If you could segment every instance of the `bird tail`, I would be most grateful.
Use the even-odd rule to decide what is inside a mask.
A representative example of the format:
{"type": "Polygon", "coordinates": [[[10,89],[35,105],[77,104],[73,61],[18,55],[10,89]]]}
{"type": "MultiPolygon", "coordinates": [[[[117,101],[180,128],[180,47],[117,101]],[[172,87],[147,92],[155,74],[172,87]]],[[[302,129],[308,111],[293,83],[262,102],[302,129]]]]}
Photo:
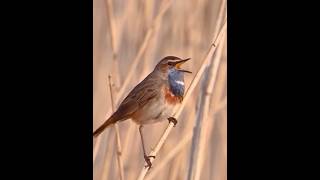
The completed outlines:
{"type": "Polygon", "coordinates": [[[115,118],[114,113],[110,118],[105,121],[100,127],[93,132],[93,136],[96,137],[102,133],[108,126],[115,123],[116,121],[117,123],[117,118],[115,118]]]}

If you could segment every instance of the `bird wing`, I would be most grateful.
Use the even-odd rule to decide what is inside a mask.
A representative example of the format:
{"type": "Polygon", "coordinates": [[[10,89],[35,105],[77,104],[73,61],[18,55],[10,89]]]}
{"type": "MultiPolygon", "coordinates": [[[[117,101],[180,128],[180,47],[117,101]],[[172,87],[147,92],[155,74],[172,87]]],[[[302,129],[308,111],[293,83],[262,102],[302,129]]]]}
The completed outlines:
{"type": "Polygon", "coordinates": [[[130,118],[131,115],[144,106],[152,99],[159,97],[160,93],[160,84],[161,80],[156,78],[155,78],[150,74],[133,89],[123,101],[120,105],[118,109],[115,114],[120,121],[120,119],[122,120],[130,118]]]}

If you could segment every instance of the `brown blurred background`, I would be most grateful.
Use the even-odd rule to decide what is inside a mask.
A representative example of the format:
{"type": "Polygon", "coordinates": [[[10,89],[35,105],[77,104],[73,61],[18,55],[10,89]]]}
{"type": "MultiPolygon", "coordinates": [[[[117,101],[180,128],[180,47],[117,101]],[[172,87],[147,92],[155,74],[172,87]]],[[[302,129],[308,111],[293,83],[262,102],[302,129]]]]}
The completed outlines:
{"type": "MultiPolygon", "coordinates": [[[[185,76],[186,86],[187,88],[200,67],[210,47],[213,37],[216,37],[226,18],[226,0],[177,0],[173,1],[167,0],[93,0],[93,6],[93,130],[104,122],[112,112],[110,93],[108,85],[108,75],[112,75],[113,84],[113,92],[116,108],[119,103],[118,99],[122,100],[135,85],[151,72],[158,61],[169,54],[183,58],[193,58],[188,63],[184,64],[185,69],[194,72],[185,76]],[[128,77],[129,81],[122,96],[117,96],[128,77]]],[[[227,36],[224,35],[212,59],[221,58],[213,93],[210,97],[209,116],[205,120],[208,132],[205,137],[206,145],[201,154],[204,159],[201,169],[200,179],[209,180],[227,180],[227,107],[226,103],[227,97],[227,36]],[[218,50],[222,51],[221,56],[217,57],[218,50]]],[[[200,98],[205,91],[203,88],[206,83],[204,77],[198,84],[184,108],[177,125],[171,132],[163,147],[162,147],[145,179],[170,180],[187,179],[190,168],[196,168],[189,164],[192,154],[192,144],[193,130],[198,120],[197,115],[201,110],[199,104],[204,102],[200,98]],[[179,145],[172,157],[167,156],[179,145]]],[[[119,123],[122,152],[124,179],[128,180],[137,178],[144,164],[138,126],[130,120],[119,123]]],[[[115,130],[111,126],[101,136],[101,141],[96,151],[93,164],[93,180],[119,179],[116,152],[115,130]]],[[[144,131],[146,142],[146,149],[149,153],[157,142],[168,124],[167,120],[160,123],[145,126],[144,131]]],[[[94,146],[98,145],[94,141],[94,146]]]]}

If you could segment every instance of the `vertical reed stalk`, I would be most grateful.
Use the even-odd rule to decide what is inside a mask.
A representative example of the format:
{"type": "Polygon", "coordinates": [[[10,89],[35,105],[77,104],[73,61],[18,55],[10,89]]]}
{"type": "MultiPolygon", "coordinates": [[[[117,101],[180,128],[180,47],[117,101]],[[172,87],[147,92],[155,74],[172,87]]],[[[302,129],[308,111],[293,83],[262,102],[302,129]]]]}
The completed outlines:
{"type": "MultiPolygon", "coordinates": [[[[207,75],[204,90],[205,88],[205,93],[203,93],[203,103],[201,103],[201,107],[199,113],[199,118],[196,122],[195,129],[192,146],[191,156],[191,160],[189,166],[188,180],[199,180],[200,178],[202,168],[205,155],[205,145],[207,141],[207,137],[209,136],[209,130],[211,130],[214,124],[214,121],[209,123],[208,119],[209,109],[211,97],[215,83],[220,62],[223,48],[223,42],[219,44],[219,49],[211,66],[211,73],[208,72],[207,75]]],[[[215,33],[218,32],[217,30],[223,18],[224,14],[225,1],[222,0],[216,25],[215,33]]]]}
{"type": "Polygon", "coordinates": [[[201,171],[203,166],[203,162],[205,157],[205,150],[206,144],[208,140],[209,133],[213,128],[215,122],[213,117],[213,122],[209,121],[208,122],[208,117],[210,105],[210,102],[213,90],[215,86],[216,79],[218,70],[220,64],[221,56],[223,48],[223,41],[219,44],[219,48],[212,64],[212,70],[210,74],[208,74],[211,78],[209,79],[209,83],[204,94],[204,105],[203,114],[202,119],[203,117],[202,123],[203,121],[202,126],[197,146],[198,147],[198,151],[196,155],[196,161],[194,166],[195,170],[195,176],[194,180],[198,180],[200,179],[201,171]]]}
{"type": "MultiPolygon", "coordinates": [[[[105,1],[107,16],[106,14],[107,19],[107,23],[109,28],[110,36],[110,40],[112,52],[113,66],[114,74],[118,74],[119,70],[118,62],[117,57],[116,40],[117,38],[116,33],[116,29],[114,20],[113,9],[112,0],[105,0],[104,3],[105,1]]],[[[94,147],[93,156],[93,161],[95,162],[97,155],[99,148],[100,150],[102,136],[103,134],[99,136],[98,136],[94,147]]],[[[117,84],[120,84],[120,82],[119,78],[117,78],[116,81],[117,84]]],[[[115,76],[117,77],[119,76],[115,76]]],[[[111,94],[111,91],[110,92],[111,94]]]]}
{"type": "Polygon", "coordinates": [[[113,166],[109,166],[110,162],[108,161],[113,157],[111,152],[114,150],[113,146],[108,146],[109,142],[110,144],[114,144],[115,139],[112,138],[113,134],[111,133],[109,133],[109,137],[110,137],[107,145],[105,149],[103,158],[104,160],[102,170],[102,174],[101,179],[104,180],[108,179],[109,173],[113,166]]]}
{"type": "MultiPolygon", "coordinates": [[[[117,33],[117,31],[115,23],[115,19],[113,11],[113,5],[112,0],[105,0],[107,15],[107,19],[110,35],[111,46],[113,63],[113,74],[119,74],[119,69],[118,54],[117,37],[118,37],[116,33],[117,33]]],[[[120,84],[120,80],[119,76],[116,76],[115,82],[117,82],[114,84],[118,85],[120,84]]]]}
{"type": "MultiPolygon", "coordinates": [[[[117,156],[118,168],[120,180],[124,180],[124,178],[123,163],[121,154],[122,152],[120,136],[119,128],[117,123],[115,123],[114,126],[116,134],[116,138],[117,148],[117,156]]],[[[109,80],[109,85],[111,100],[112,107],[112,111],[113,113],[115,109],[114,107],[113,94],[111,82],[111,77],[110,75],[108,76],[109,80]]]]}

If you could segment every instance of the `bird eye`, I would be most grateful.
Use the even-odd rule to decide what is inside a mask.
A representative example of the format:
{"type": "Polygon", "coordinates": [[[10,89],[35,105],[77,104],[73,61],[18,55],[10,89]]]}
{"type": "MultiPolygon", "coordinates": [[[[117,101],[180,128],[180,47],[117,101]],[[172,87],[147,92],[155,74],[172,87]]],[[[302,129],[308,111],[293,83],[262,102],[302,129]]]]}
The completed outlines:
{"type": "Polygon", "coordinates": [[[168,62],[168,65],[172,66],[174,64],[172,62],[168,62]]]}

